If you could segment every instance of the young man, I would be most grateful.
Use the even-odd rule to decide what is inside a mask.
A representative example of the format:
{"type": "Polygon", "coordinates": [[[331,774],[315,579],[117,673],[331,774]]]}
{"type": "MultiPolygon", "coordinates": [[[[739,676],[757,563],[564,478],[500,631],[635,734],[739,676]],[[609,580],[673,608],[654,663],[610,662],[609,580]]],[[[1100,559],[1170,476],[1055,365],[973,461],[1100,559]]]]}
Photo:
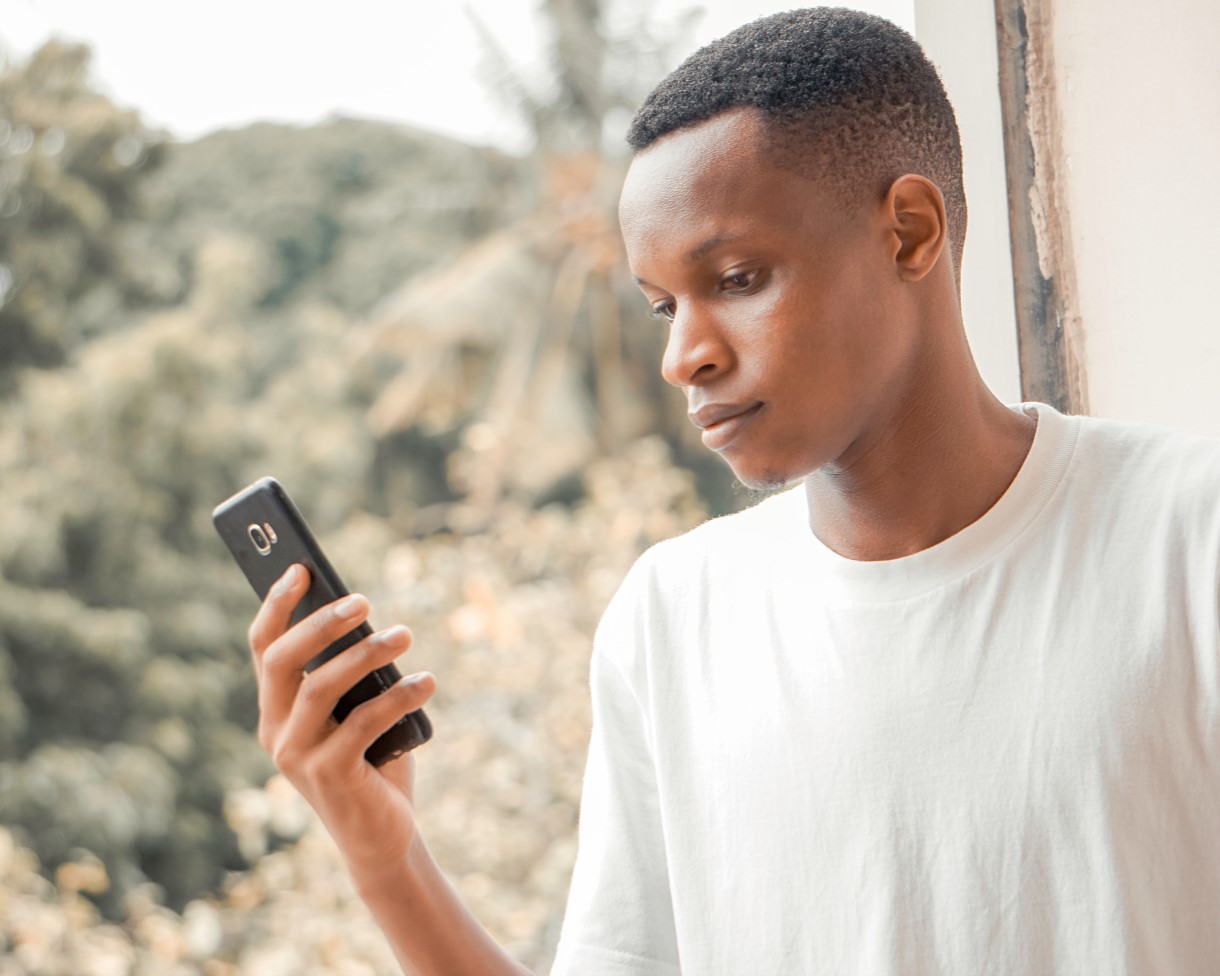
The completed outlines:
{"type": "MultiPolygon", "coordinates": [[[[762,489],[801,485],[652,549],[634,566],[599,626],[592,662],[594,726],[581,813],[580,847],[555,974],[863,974],[1206,974],[1220,965],[1220,505],[1220,446],[1208,441],[997,401],[980,380],[963,335],[957,282],[966,218],[956,123],[936,74],[913,39],[883,20],[842,10],[816,9],[765,17],[697,53],[657,88],[637,114],[620,213],[632,274],[670,333],[662,373],[687,393],[692,420],[745,484],[762,489]]],[[[435,682],[426,674],[364,706],[339,728],[327,718],[336,698],[363,673],[400,655],[410,635],[391,629],[302,679],[301,665],[368,612],[359,596],[285,631],[305,582],[301,572],[270,597],[250,631],[262,691],[262,740],[335,834],[359,887],[410,973],[519,973],[446,885],[414,824],[408,760],[376,772],[361,751],[404,710],[424,704],[435,682]]]]}

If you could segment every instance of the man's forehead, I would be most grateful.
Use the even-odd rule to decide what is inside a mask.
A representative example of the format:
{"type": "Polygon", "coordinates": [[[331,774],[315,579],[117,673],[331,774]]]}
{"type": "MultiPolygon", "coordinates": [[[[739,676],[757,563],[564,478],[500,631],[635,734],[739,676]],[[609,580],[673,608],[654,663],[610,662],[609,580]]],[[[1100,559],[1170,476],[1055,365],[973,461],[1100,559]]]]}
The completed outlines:
{"type": "Polygon", "coordinates": [[[751,172],[761,160],[762,124],[753,110],[737,110],[723,113],[697,125],[667,134],[636,155],[628,171],[620,200],[620,216],[626,220],[637,206],[655,207],[659,199],[674,198],[675,202],[686,195],[697,193],[720,180],[739,178],[742,171],[751,172]]]}
{"type": "Polygon", "coordinates": [[[748,149],[764,140],[766,124],[762,115],[758,110],[747,107],[738,107],[723,111],[701,122],[675,130],[659,138],[651,145],[639,153],[640,157],[668,152],[673,155],[706,157],[715,155],[731,144],[739,149],[748,149]]]}

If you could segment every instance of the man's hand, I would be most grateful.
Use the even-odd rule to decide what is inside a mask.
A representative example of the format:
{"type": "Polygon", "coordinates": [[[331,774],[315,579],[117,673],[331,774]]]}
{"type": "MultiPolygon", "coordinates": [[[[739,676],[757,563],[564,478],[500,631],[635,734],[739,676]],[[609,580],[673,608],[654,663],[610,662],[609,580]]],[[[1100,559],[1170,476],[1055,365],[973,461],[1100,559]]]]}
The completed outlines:
{"type": "Polygon", "coordinates": [[[353,873],[403,864],[416,834],[412,798],[414,761],[410,752],[378,768],[365,761],[364,751],[402,716],[422,706],[435,691],[435,678],[426,672],[407,676],[386,692],[356,707],[340,725],[331,714],[340,697],[372,670],[391,663],[409,648],[412,634],[401,624],[377,633],[356,644],[306,675],[305,664],[366,619],[370,608],[364,596],[352,595],[330,604],[290,628],[290,616],[310,584],[306,568],[294,564],[274,586],[250,627],[249,638],[259,690],[259,740],[282,772],[313,807],[337,843],[353,873]]]}
{"type": "Polygon", "coordinates": [[[393,661],[410,647],[411,636],[406,627],[392,627],[357,643],[306,675],[304,665],[367,618],[369,607],[365,597],[356,594],[327,605],[290,628],[291,615],[309,586],[308,571],[299,564],[289,569],[268,594],[248,633],[259,687],[259,740],[283,773],[305,797],[339,845],[359,892],[387,937],[405,973],[415,976],[451,976],[476,973],[482,976],[528,976],[527,971],[507,955],[464,904],[430,854],[417,829],[413,807],[413,758],[410,752],[376,769],[364,759],[364,751],[402,716],[423,706],[435,691],[435,678],[426,672],[407,676],[391,689],[358,706],[339,724],[330,715],[339,699],[365,675],[393,661]]]}

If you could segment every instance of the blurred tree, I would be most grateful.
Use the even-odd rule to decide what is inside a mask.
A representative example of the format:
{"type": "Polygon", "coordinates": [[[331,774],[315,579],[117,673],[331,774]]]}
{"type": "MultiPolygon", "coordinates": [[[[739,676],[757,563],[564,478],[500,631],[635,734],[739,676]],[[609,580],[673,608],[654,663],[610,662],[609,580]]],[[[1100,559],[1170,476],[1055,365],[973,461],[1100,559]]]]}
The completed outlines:
{"type": "Polygon", "coordinates": [[[114,232],[116,222],[132,213],[139,181],[162,159],[162,137],[144,127],[135,112],[121,110],[88,87],[90,52],[86,46],[50,40],[22,66],[9,66],[0,73],[0,394],[10,389],[16,371],[26,365],[52,365],[62,362],[83,337],[105,324],[124,301],[124,271],[114,232]]]}
{"type": "Polygon", "coordinates": [[[538,201],[522,219],[484,238],[455,259],[410,279],[375,308],[357,351],[359,362],[389,361],[394,375],[381,391],[368,416],[383,445],[416,428],[437,436],[457,431],[460,447],[451,455],[450,483],[465,499],[454,515],[469,525],[485,524],[504,492],[538,503],[578,487],[579,473],[593,458],[648,432],[662,432],[679,458],[701,469],[700,487],[716,512],[740,505],[730,497],[731,475],[703,450],[685,416],[681,397],[657,375],[664,336],[647,318],[625,272],[614,207],[627,158],[622,138],[628,116],[644,93],[641,80],[658,76],[696,14],[688,12],[667,27],[657,24],[647,4],[588,0],[543,0],[540,7],[547,29],[546,64],[536,75],[515,64],[494,33],[467,8],[482,43],[488,87],[526,126],[536,145],[530,158],[538,201]]]}
{"type": "MultiPolygon", "coordinates": [[[[532,119],[539,150],[525,161],[402,128],[340,118],[306,130],[265,124],[171,146],[87,87],[88,50],[55,42],[0,75],[0,438],[0,813],[52,869],[87,847],[107,865],[110,908],[143,879],[153,879],[179,905],[243,862],[243,852],[221,816],[226,791],[265,778],[272,768],[252,737],[256,706],[244,635],[255,601],[209,525],[210,508],[241,485],[269,472],[286,482],[354,587],[374,586],[393,536],[485,520],[500,500],[513,515],[588,491],[585,462],[672,417],[672,444],[693,433],[655,372],[662,332],[644,318],[623,271],[613,206],[624,160],[601,149],[634,97],[633,78],[656,76],[630,59],[661,57],[644,28],[605,28],[599,2],[553,0],[550,84],[517,73],[517,105],[532,119]]],[[[533,570],[571,548],[565,525],[533,570]]],[[[626,540],[650,519],[616,513],[626,540]]],[[[608,533],[585,527],[591,552],[603,549],[608,533]]],[[[504,529],[520,559],[529,541],[504,529]]]]}
{"type": "Polygon", "coordinates": [[[451,258],[475,238],[494,229],[519,211],[520,161],[497,152],[407,127],[351,118],[336,118],[308,127],[263,123],[211,133],[191,143],[168,146],[164,163],[140,185],[140,219],[123,227],[122,248],[142,287],[160,303],[176,304],[190,291],[196,248],[212,234],[238,232],[262,242],[269,261],[258,304],[269,311],[308,301],[325,302],[352,314],[364,314],[389,287],[436,262],[451,258]]]}
{"type": "Polygon", "coordinates": [[[112,898],[151,876],[176,902],[216,882],[222,869],[243,863],[219,817],[225,786],[270,772],[249,735],[254,708],[235,615],[239,594],[211,550],[205,512],[230,486],[253,441],[227,402],[249,380],[218,335],[208,341],[185,316],[170,317],[94,341],[78,351],[73,364],[54,371],[26,371],[4,431],[1,473],[6,500],[0,517],[0,663],[18,700],[0,703],[0,821],[20,827],[49,867],[84,846],[103,858],[115,883],[112,898]]]}

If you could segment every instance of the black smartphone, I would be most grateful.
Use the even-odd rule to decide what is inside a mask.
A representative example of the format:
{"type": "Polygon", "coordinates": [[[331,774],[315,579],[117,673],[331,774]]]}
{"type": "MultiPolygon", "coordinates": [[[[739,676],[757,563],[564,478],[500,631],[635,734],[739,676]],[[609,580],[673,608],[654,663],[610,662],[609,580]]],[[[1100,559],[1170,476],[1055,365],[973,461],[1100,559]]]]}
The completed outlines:
{"type": "MultiPolygon", "coordinates": [[[[311,585],[291,616],[293,624],[349,592],[327,559],[294,503],[276,479],[265,476],[214,508],[212,522],[260,599],[264,601],[272,585],[295,563],[303,564],[311,573],[311,585]]],[[[431,723],[421,708],[406,715],[366,749],[365,758],[377,767],[426,742],[432,735],[431,723]]],[[[341,723],[356,706],[386,691],[402,677],[398,669],[392,664],[377,669],[363,678],[340,699],[332,715],[341,723]]],[[[374,632],[366,621],[333,643],[305,666],[309,672],[374,632]]]]}

